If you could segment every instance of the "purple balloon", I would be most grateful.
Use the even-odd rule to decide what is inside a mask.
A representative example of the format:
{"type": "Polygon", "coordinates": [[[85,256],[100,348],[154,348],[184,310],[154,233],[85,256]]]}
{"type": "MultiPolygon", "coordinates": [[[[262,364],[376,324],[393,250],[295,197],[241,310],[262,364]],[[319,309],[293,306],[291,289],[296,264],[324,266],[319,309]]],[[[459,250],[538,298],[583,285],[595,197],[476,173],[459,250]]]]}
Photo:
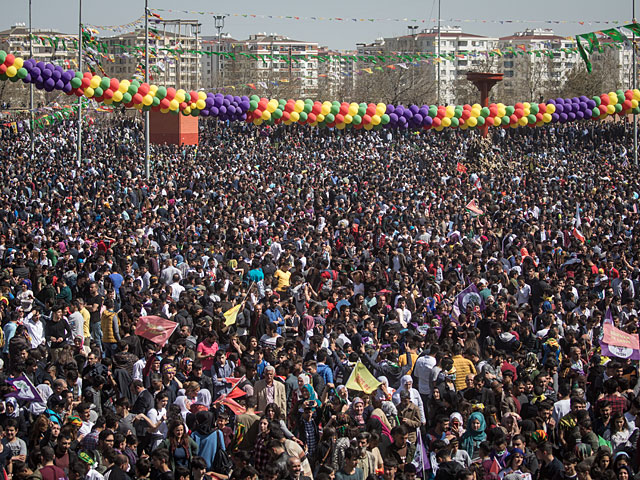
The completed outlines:
{"type": "Polygon", "coordinates": [[[564,112],[564,104],[562,104],[558,103],[556,106],[556,113],[560,114],[564,112]]]}
{"type": "Polygon", "coordinates": [[[210,112],[212,116],[217,116],[219,115],[219,111],[218,107],[214,106],[213,105],[210,109],[210,112]]]}
{"type": "Polygon", "coordinates": [[[577,111],[581,111],[583,112],[587,110],[588,108],[588,106],[586,102],[580,102],[579,105],[579,110],[577,111]]]}
{"type": "Polygon", "coordinates": [[[250,101],[249,97],[245,95],[244,94],[241,98],[240,96],[241,102],[246,102],[244,101],[248,102],[250,101]]]}
{"type": "Polygon", "coordinates": [[[33,67],[30,72],[33,77],[36,78],[41,75],[41,69],[37,67],[33,67]]]}
{"type": "Polygon", "coordinates": [[[54,88],[56,83],[54,79],[53,78],[49,78],[45,80],[45,87],[49,87],[52,89],[54,88]]]}
{"type": "Polygon", "coordinates": [[[223,105],[226,107],[230,105],[230,100],[226,98],[223,101],[223,105]]]}
{"type": "MultiPolygon", "coordinates": [[[[40,83],[44,85],[44,83],[45,79],[40,75],[39,74],[36,78],[36,82],[39,83],[40,83]]],[[[42,88],[44,87],[40,87],[38,88],[42,88]]]]}
{"type": "Polygon", "coordinates": [[[579,97],[579,100],[582,102],[586,102],[590,99],[584,95],[583,95],[579,97]]]}
{"type": "Polygon", "coordinates": [[[404,106],[400,105],[399,105],[395,108],[395,112],[398,116],[399,117],[403,116],[405,110],[404,106]]]}
{"type": "Polygon", "coordinates": [[[44,70],[45,68],[45,63],[41,61],[39,63],[38,61],[36,65],[40,70],[44,70]]]}
{"type": "Polygon", "coordinates": [[[219,107],[219,111],[221,116],[224,115],[226,115],[227,111],[226,105],[225,107],[224,105],[219,107]]]}
{"type": "Polygon", "coordinates": [[[232,105],[231,105],[227,108],[227,112],[232,115],[234,115],[236,112],[236,107],[232,105]]]}
{"type": "Polygon", "coordinates": [[[392,125],[396,125],[398,123],[399,119],[398,115],[395,113],[391,113],[389,114],[390,122],[388,122],[392,125]]]}
{"type": "Polygon", "coordinates": [[[26,77],[23,80],[24,83],[32,83],[32,77],[30,73],[28,73],[26,77]]]}
{"type": "Polygon", "coordinates": [[[428,116],[428,107],[426,106],[422,106],[419,111],[418,113],[424,118],[426,116],[428,116]]]}
{"type": "Polygon", "coordinates": [[[574,121],[576,118],[576,113],[572,112],[569,112],[567,115],[569,121],[574,121]]]}
{"type": "Polygon", "coordinates": [[[582,111],[578,111],[575,115],[576,119],[580,120],[584,119],[585,114],[586,113],[582,111]]]}
{"type": "Polygon", "coordinates": [[[551,104],[556,105],[556,101],[553,99],[551,99],[547,101],[547,104],[551,104]]]}
{"type": "Polygon", "coordinates": [[[413,122],[417,125],[421,125],[423,122],[424,117],[420,113],[416,113],[413,117],[413,122]]]}
{"type": "Polygon", "coordinates": [[[247,100],[243,100],[240,105],[240,107],[242,110],[242,111],[246,113],[249,110],[250,106],[250,102],[247,98],[247,100]]]}
{"type": "Polygon", "coordinates": [[[596,103],[594,100],[590,99],[589,98],[586,102],[586,104],[589,110],[593,110],[593,108],[596,108],[596,103]]]}
{"type": "Polygon", "coordinates": [[[583,114],[585,119],[588,119],[592,118],[593,112],[592,114],[592,110],[589,110],[589,109],[583,112],[583,114]]]}
{"type": "Polygon", "coordinates": [[[72,90],[72,86],[71,86],[70,82],[66,82],[68,83],[65,83],[62,89],[62,90],[64,93],[68,93],[72,90]]]}
{"type": "Polygon", "coordinates": [[[51,78],[52,74],[52,72],[48,69],[45,68],[41,73],[42,76],[45,80],[51,78]]]}
{"type": "Polygon", "coordinates": [[[557,98],[556,101],[556,105],[564,105],[565,101],[563,98],[557,98]]]}
{"type": "Polygon", "coordinates": [[[37,80],[34,82],[37,89],[41,89],[40,90],[44,88],[44,83],[41,78],[40,81],[37,80]]]}
{"type": "Polygon", "coordinates": [[[409,120],[414,116],[413,112],[409,109],[408,109],[404,111],[403,116],[409,120]]]}
{"type": "Polygon", "coordinates": [[[221,107],[223,103],[223,99],[221,97],[217,97],[217,95],[214,100],[214,105],[217,107],[221,107]]]}
{"type": "Polygon", "coordinates": [[[242,99],[238,96],[234,96],[233,99],[233,100],[236,104],[240,102],[241,100],[242,99]]]}
{"type": "Polygon", "coordinates": [[[419,108],[418,106],[414,104],[409,107],[409,111],[411,111],[414,115],[419,112],[419,108]]]}
{"type": "Polygon", "coordinates": [[[394,113],[396,107],[392,104],[387,104],[386,113],[390,115],[393,113],[394,113]]]}
{"type": "Polygon", "coordinates": [[[552,122],[558,122],[560,118],[559,114],[556,112],[555,111],[552,115],[552,122]]]}
{"type": "Polygon", "coordinates": [[[566,113],[562,113],[559,115],[560,121],[560,123],[566,123],[568,120],[568,115],[566,113]]]}
{"type": "Polygon", "coordinates": [[[54,90],[54,86],[49,86],[45,84],[44,90],[47,92],[52,92],[54,90]]]}
{"type": "Polygon", "coordinates": [[[200,115],[204,117],[208,117],[209,115],[209,110],[205,109],[204,109],[200,111],[200,115]]]}
{"type": "Polygon", "coordinates": [[[229,94],[228,94],[224,96],[224,99],[229,101],[229,102],[233,101],[233,96],[229,94]]]}
{"type": "Polygon", "coordinates": [[[426,126],[431,126],[433,122],[433,120],[430,116],[426,115],[423,119],[423,125],[426,126]]]}
{"type": "Polygon", "coordinates": [[[574,97],[570,100],[574,103],[578,103],[581,101],[577,98],[579,97],[574,97]]]}
{"type": "Polygon", "coordinates": [[[246,121],[247,117],[247,114],[245,113],[243,113],[239,118],[240,121],[246,121]]]}
{"type": "Polygon", "coordinates": [[[60,79],[55,82],[55,89],[59,90],[63,90],[64,86],[65,86],[65,82],[64,82],[60,79]]]}

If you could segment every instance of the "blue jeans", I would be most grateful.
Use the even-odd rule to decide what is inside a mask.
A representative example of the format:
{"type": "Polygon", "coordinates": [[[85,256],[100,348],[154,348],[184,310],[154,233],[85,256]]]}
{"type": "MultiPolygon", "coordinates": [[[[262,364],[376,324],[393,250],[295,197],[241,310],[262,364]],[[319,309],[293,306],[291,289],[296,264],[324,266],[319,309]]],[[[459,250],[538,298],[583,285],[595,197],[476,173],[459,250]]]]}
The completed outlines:
{"type": "Polygon", "coordinates": [[[103,349],[102,341],[103,335],[101,328],[101,324],[100,322],[96,322],[90,325],[90,331],[92,339],[93,339],[101,350],[103,349]]]}

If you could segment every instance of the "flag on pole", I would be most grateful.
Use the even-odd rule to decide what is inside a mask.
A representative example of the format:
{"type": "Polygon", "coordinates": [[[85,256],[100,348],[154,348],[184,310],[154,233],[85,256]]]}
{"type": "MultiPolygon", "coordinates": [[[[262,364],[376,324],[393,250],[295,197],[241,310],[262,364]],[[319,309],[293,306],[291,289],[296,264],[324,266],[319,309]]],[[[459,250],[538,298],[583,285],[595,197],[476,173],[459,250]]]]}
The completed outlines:
{"type": "Polygon", "coordinates": [[[473,199],[465,207],[468,212],[473,216],[479,216],[484,214],[484,211],[479,208],[475,199],[473,199]]]}
{"type": "Polygon", "coordinates": [[[605,314],[604,320],[604,324],[609,324],[613,325],[614,324],[612,312],[610,307],[607,307],[605,314]]]}
{"type": "Polygon", "coordinates": [[[236,323],[238,313],[242,307],[242,302],[223,313],[223,315],[225,319],[225,324],[226,326],[230,326],[236,323]]]}
{"type": "Polygon", "coordinates": [[[585,243],[586,239],[578,228],[574,227],[572,233],[572,235],[582,243],[585,243]]]}
{"type": "Polygon", "coordinates": [[[243,376],[239,378],[231,377],[225,377],[225,381],[232,384],[233,386],[230,392],[226,396],[227,398],[232,399],[238,398],[246,395],[246,392],[239,388],[238,386],[241,382],[245,380],[246,376],[243,376]]]}
{"type": "Polygon", "coordinates": [[[483,299],[479,292],[479,291],[475,284],[470,285],[456,296],[452,310],[452,315],[456,320],[461,313],[466,313],[467,307],[471,306],[475,308],[477,306],[482,312],[485,308],[485,304],[483,299]]]}
{"type": "Polygon", "coordinates": [[[424,479],[428,478],[426,472],[431,469],[431,467],[428,454],[423,441],[422,436],[420,429],[417,429],[417,434],[416,449],[412,463],[416,468],[416,472],[422,471],[422,478],[424,479]]]}
{"type": "Polygon", "coordinates": [[[139,318],[135,331],[135,334],[147,339],[155,343],[161,347],[165,345],[177,327],[177,323],[158,316],[144,316],[139,318]]]}
{"type": "Polygon", "coordinates": [[[222,395],[214,401],[214,405],[217,404],[221,404],[233,411],[235,415],[240,415],[246,412],[246,408],[239,404],[234,400],[226,395],[222,395]]]}
{"type": "Polygon", "coordinates": [[[456,166],[457,172],[462,173],[467,173],[467,169],[465,165],[459,162],[457,162],[457,168],[456,166]]]}
{"type": "Polygon", "coordinates": [[[580,206],[579,202],[576,207],[576,211],[574,219],[574,227],[579,228],[581,225],[580,206]]]}
{"type": "Polygon", "coordinates": [[[15,397],[16,399],[31,402],[37,402],[41,403],[44,402],[38,391],[24,374],[12,379],[10,377],[5,381],[16,389],[16,391],[6,394],[5,397],[15,397]]]}
{"type": "Polygon", "coordinates": [[[358,391],[362,391],[367,394],[373,393],[381,384],[368,370],[359,360],[351,374],[345,386],[349,389],[358,391]]]}

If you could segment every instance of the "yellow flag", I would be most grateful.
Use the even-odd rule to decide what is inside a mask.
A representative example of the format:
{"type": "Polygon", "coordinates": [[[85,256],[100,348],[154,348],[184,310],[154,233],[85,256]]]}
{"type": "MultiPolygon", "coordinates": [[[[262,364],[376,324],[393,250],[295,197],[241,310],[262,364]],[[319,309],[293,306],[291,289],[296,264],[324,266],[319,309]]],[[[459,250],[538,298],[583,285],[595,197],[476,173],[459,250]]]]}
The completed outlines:
{"type": "Polygon", "coordinates": [[[346,383],[346,388],[353,390],[362,391],[369,395],[376,390],[381,384],[368,370],[359,360],[346,383]]]}
{"type": "Polygon", "coordinates": [[[225,325],[228,326],[232,325],[236,323],[237,316],[242,306],[242,303],[235,306],[223,313],[223,315],[225,318],[225,325]]]}

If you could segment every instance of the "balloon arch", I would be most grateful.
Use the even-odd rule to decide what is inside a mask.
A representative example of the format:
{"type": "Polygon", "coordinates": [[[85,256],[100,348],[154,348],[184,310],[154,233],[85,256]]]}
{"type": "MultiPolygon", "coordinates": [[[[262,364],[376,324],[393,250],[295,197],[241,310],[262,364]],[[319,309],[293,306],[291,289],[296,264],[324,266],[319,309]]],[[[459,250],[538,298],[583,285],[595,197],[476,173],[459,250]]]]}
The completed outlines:
{"type": "Polygon", "coordinates": [[[603,119],[610,115],[640,113],[640,93],[638,89],[605,93],[592,97],[557,98],[541,103],[522,102],[511,106],[496,102],[484,108],[480,104],[455,106],[417,105],[408,106],[380,103],[356,103],[303,100],[268,99],[257,96],[236,96],[184,90],[142,83],[137,80],[121,80],[64,69],[60,66],[18,57],[0,50],[0,80],[35,84],[36,88],[49,92],[57,90],[70,95],[82,96],[107,105],[132,107],[142,111],[150,110],[194,116],[213,117],[223,120],[249,122],[257,125],[288,124],[296,123],[319,127],[351,128],[367,130],[385,128],[431,129],[458,128],[463,129],[487,126],[508,128],[542,126],[549,123],[563,123],[593,119],[603,119]]]}

